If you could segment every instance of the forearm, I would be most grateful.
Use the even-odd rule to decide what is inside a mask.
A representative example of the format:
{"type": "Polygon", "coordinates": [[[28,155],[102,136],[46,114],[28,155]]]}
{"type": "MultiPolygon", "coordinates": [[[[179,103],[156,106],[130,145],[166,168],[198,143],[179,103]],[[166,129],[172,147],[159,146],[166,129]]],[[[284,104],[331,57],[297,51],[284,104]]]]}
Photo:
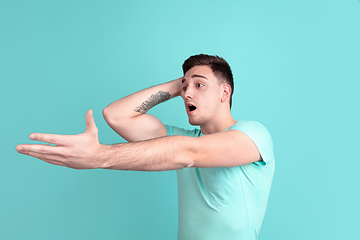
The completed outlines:
{"type": "Polygon", "coordinates": [[[152,87],[142,90],[120,99],[112,103],[105,108],[103,112],[105,118],[110,118],[118,120],[125,118],[133,118],[145,113],[151,108],[156,105],[169,99],[177,96],[180,94],[181,86],[181,79],[177,79],[172,81],[152,87]]]}
{"type": "Polygon", "coordinates": [[[88,169],[101,168],[125,170],[156,171],[168,170],[185,168],[193,165],[194,151],[197,147],[194,141],[195,138],[183,136],[171,136],[161,137],[143,141],[126,143],[122,143],[115,145],[103,145],[99,143],[98,136],[98,130],[92,115],[91,109],[86,115],[86,131],[77,135],[64,135],[50,134],[32,133],[29,137],[30,139],[51,144],[25,144],[19,145],[15,148],[19,153],[29,155],[55,165],[59,165],[77,169],[88,169]]]}
{"type": "Polygon", "coordinates": [[[192,138],[183,136],[169,136],[137,142],[123,143],[113,145],[103,145],[98,153],[96,158],[100,165],[98,166],[101,168],[121,170],[150,171],[159,171],[180,169],[191,166],[193,157],[192,156],[195,151],[191,142],[192,138]]]}

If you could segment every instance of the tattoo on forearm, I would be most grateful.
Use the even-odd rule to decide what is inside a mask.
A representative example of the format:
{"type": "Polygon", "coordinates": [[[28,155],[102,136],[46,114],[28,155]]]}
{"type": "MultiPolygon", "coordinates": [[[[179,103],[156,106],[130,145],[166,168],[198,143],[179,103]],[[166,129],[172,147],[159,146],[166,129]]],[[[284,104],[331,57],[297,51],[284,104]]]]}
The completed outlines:
{"type": "Polygon", "coordinates": [[[156,93],[151,95],[148,100],[144,102],[139,106],[134,109],[137,113],[138,112],[142,114],[145,113],[151,108],[158,104],[167,100],[170,99],[170,93],[162,91],[160,91],[156,93]]]}

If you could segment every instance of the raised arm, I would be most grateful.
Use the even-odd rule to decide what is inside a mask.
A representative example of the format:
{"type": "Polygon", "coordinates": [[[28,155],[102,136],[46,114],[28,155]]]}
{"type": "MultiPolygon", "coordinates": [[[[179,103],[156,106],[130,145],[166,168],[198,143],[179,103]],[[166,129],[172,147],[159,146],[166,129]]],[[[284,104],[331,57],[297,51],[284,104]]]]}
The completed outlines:
{"type": "Polygon", "coordinates": [[[107,106],[103,111],[103,116],[110,127],[121,136],[128,141],[140,141],[165,136],[168,134],[163,123],[158,118],[146,113],[149,109],[158,104],[176,96],[180,95],[182,85],[181,78],[169,82],[145,89],[120,99],[107,106]]]}

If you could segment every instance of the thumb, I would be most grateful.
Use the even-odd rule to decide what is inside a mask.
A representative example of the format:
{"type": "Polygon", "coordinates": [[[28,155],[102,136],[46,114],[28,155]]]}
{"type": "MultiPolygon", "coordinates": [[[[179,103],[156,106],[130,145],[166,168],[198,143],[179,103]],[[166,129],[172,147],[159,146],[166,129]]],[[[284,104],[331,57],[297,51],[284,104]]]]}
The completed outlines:
{"type": "Polygon", "coordinates": [[[97,129],[93,116],[93,112],[90,108],[86,114],[85,121],[86,119],[86,130],[84,131],[97,131],[97,129]]]}

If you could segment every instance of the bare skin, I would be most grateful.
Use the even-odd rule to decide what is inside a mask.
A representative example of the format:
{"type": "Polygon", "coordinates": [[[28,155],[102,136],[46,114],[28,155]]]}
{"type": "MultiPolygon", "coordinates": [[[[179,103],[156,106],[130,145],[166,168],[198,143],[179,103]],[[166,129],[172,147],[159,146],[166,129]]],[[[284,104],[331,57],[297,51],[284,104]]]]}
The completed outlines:
{"type": "Polygon", "coordinates": [[[121,136],[128,141],[139,141],[158,137],[167,136],[166,128],[158,118],[146,113],[151,107],[171,98],[178,97],[181,93],[182,84],[181,81],[181,77],[172,81],[152,87],[142,90],[113,102],[103,110],[103,116],[110,127],[121,136]]]}
{"type": "Polygon", "coordinates": [[[98,132],[90,109],[86,115],[86,132],[76,135],[61,135],[34,133],[29,135],[30,139],[53,144],[57,146],[42,144],[29,144],[17,145],[16,150],[20,153],[35,157],[49,163],[77,169],[88,169],[101,168],[125,170],[156,171],[179,169],[187,167],[229,167],[247,164],[262,159],[255,144],[242,132],[235,130],[224,131],[236,122],[230,114],[229,98],[231,90],[227,84],[220,84],[208,66],[197,66],[189,70],[184,77],[153,87],[145,89],[116,101],[104,109],[103,114],[105,119],[114,131],[130,142],[113,145],[104,145],[99,143],[98,132]],[[184,101],[190,124],[199,125],[205,135],[197,138],[181,136],[167,136],[167,130],[160,120],[146,112],[152,107],[175,96],[181,96],[184,101]]]}

